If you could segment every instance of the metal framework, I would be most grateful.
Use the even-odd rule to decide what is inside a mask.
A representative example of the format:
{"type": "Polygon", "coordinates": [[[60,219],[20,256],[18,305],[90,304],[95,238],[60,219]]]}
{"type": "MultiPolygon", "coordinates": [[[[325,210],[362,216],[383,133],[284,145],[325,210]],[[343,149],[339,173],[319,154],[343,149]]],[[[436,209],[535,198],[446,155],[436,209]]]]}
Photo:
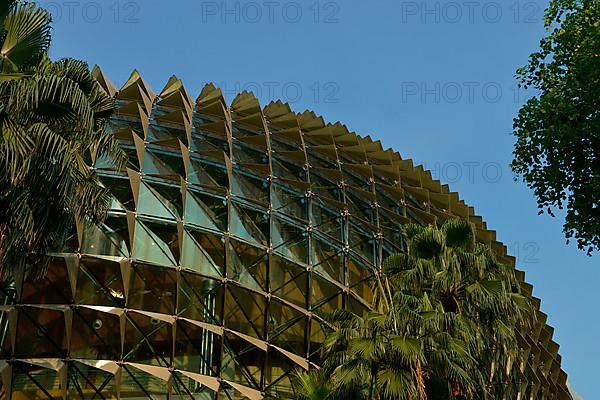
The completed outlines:
{"type": "MultiPolygon", "coordinates": [[[[173,76],[157,96],[136,71],[119,91],[97,67],[93,73],[102,87],[117,99],[119,110],[108,124],[129,156],[128,168],[117,171],[109,159],[93,156],[94,166],[114,198],[108,219],[100,227],[78,220],[77,231],[62,253],[49,255],[51,265],[43,281],[16,276],[14,302],[0,308],[3,337],[0,369],[2,398],[17,400],[50,398],[123,399],[252,399],[291,397],[290,373],[297,368],[309,368],[317,362],[319,348],[329,329],[321,316],[341,307],[360,313],[368,310],[372,299],[371,278],[387,255],[404,250],[400,227],[405,223],[439,224],[456,215],[475,223],[480,241],[492,245],[502,262],[516,264],[479,216],[445,185],[433,180],[430,173],[369,137],[360,137],[339,123],[327,124],[312,112],[294,113],[286,103],[274,102],[262,109],[254,96],[244,91],[228,107],[219,89],[209,83],[194,103],[180,80],[173,76]]],[[[522,399],[570,399],[552,328],[545,324],[546,315],[538,311],[538,327],[519,336],[530,360],[523,366],[522,399]]],[[[531,297],[532,288],[518,272],[524,292],[531,297]]]]}

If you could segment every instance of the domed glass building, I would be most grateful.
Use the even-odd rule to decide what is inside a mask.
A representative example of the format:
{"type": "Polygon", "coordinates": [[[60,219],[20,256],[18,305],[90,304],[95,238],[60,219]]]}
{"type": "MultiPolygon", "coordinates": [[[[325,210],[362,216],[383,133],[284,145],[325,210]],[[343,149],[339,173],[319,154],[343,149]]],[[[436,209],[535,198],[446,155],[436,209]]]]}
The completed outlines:
{"type": "MultiPolygon", "coordinates": [[[[128,167],[118,171],[108,159],[94,158],[92,163],[113,197],[110,215],[100,227],[80,220],[63,253],[49,255],[48,275],[40,282],[18,275],[15,280],[15,299],[7,298],[2,307],[0,371],[2,398],[15,400],[30,399],[275,399],[292,397],[290,377],[297,368],[308,369],[318,361],[319,348],[329,329],[322,316],[342,307],[360,314],[368,310],[372,301],[372,276],[387,256],[404,250],[401,228],[405,223],[439,224],[457,215],[476,224],[479,240],[492,246],[502,262],[516,264],[482,219],[447,186],[431,178],[431,173],[368,137],[359,136],[340,124],[328,124],[312,112],[296,113],[279,101],[262,108],[253,94],[243,92],[228,106],[218,88],[208,84],[194,102],[178,79],[173,76],[157,96],[136,71],[118,91],[98,68],[94,75],[105,90],[116,97],[119,110],[108,126],[129,156],[128,167]]],[[[522,368],[521,399],[570,399],[551,327],[545,324],[546,316],[539,311],[537,327],[519,335],[529,360],[522,368]]],[[[518,272],[524,292],[531,297],[532,289],[518,272]]]]}

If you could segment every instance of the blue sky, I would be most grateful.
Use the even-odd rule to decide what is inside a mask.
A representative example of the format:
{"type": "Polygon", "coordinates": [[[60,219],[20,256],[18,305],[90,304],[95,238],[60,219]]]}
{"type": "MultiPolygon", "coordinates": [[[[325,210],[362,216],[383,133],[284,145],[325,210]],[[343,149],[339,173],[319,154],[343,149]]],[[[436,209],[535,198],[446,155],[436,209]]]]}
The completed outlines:
{"type": "Polygon", "coordinates": [[[514,140],[511,135],[512,119],[528,93],[515,88],[514,72],[536,48],[543,33],[542,18],[547,1],[375,1],[225,1],[180,0],[167,3],[159,0],[42,1],[56,16],[52,57],[69,56],[100,64],[113,81],[122,85],[135,67],[158,92],[173,73],[183,79],[191,95],[197,96],[205,82],[220,84],[230,101],[240,89],[253,90],[264,104],[276,97],[290,102],[295,110],[313,109],[330,121],[342,121],[353,131],[373,137],[433,171],[434,176],[451,185],[498,233],[499,239],[507,243],[541,299],[563,356],[563,365],[575,389],[585,398],[592,398],[599,357],[600,323],[595,309],[600,302],[600,255],[590,259],[562,237],[562,220],[538,215],[535,200],[524,184],[514,181],[509,166],[514,140]]]}

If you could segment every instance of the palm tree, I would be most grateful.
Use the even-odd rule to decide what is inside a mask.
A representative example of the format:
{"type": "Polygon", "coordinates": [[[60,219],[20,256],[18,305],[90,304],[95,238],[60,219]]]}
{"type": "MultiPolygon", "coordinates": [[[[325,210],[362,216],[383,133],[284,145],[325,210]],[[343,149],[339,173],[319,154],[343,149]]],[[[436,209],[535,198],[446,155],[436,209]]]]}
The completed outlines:
{"type": "Polygon", "coordinates": [[[428,398],[513,398],[521,378],[519,345],[516,333],[518,329],[531,323],[531,306],[526,298],[520,294],[514,268],[498,263],[490,247],[477,242],[474,226],[466,220],[454,219],[446,222],[440,229],[430,226],[409,225],[404,229],[409,251],[391,257],[383,263],[384,276],[393,290],[393,303],[397,306],[404,303],[417,304],[416,310],[423,317],[419,329],[419,336],[424,344],[425,365],[424,372],[428,398]]]}
{"type": "Polygon", "coordinates": [[[299,371],[296,373],[294,385],[298,399],[303,400],[332,400],[334,396],[330,381],[329,381],[327,376],[320,370],[313,370],[309,371],[299,371]]]}
{"type": "Polygon", "coordinates": [[[329,318],[337,329],[327,337],[323,345],[323,370],[330,375],[335,389],[338,393],[343,394],[340,398],[349,398],[350,394],[362,399],[416,399],[423,398],[423,392],[420,383],[420,365],[424,362],[422,341],[411,335],[411,324],[398,324],[394,309],[387,313],[371,312],[362,317],[347,311],[340,310],[333,313],[329,318]]]}
{"type": "Polygon", "coordinates": [[[90,165],[96,157],[105,155],[114,159],[117,165],[124,165],[124,155],[111,135],[104,130],[104,121],[114,112],[114,101],[93,78],[86,63],[70,59],[51,61],[46,54],[50,39],[50,17],[47,12],[32,4],[18,1],[10,1],[0,7],[0,45],[1,51],[0,70],[2,78],[0,84],[0,277],[10,275],[16,268],[26,265],[38,265],[32,272],[43,272],[42,254],[60,249],[76,218],[89,218],[96,221],[103,218],[110,204],[109,193],[102,186],[90,165]]]}
{"type": "Polygon", "coordinates": [[[346,311],[336,311],[329,318],[336,330],[328,336],[323,345],[323,375],[331,378],[334,393],[352,393],[363,399],[425,399],[516,398],[518,383],[522,378],[520,354],[516,331],[530,323],[531,305],[520,293],[513,268],[498,263],[490,247],[476,242],[474,226],[466,221],[457,219],[446,222],[440,229],[430,226],[406,225],[405,230],[408,252],[391,256],[384,263],[376,283],[377,298],[374,310],[361,317],[346,311]]]}

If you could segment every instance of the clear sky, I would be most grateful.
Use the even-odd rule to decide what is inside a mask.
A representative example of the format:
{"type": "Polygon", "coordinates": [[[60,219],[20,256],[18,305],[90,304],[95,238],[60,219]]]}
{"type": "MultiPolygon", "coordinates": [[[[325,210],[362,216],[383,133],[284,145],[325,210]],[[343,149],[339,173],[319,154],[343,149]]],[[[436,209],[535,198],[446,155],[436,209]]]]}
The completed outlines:
{"type": "Polygon", "coordinates": [[[69,56],[100,64],[113,81],[122,85],[135,67],[157,92],[173,73],[183,79],[191,95],[196,98],[205,82],[213,81],[222,87],[229,101],[242,89],[254,90],[264,105],[274,97],[289,101],[297,112],[309,108],[333,122],[339,120],[361,135],[370,135],[433,171],[434,176],[449,184],[496,230],[532,283],[552,326],[572,385],[585,398],[594,398],[600,355],[600,324],[596,307],[600,304],[600,253],[591,259],[566,242],[562,234],[562,220],[538,215],[535,200],[524,184],[514,181],[509,166],[514,140],[511,135],[512,119],[528,93],[516,90],[514,72],[536,48],[544,32],[542,18],[547,1],[397,1],[312,0],[218,1],[188,0],[168,1],[146,0],[42,1],[56,16],[52,57],[69,56]]]}

